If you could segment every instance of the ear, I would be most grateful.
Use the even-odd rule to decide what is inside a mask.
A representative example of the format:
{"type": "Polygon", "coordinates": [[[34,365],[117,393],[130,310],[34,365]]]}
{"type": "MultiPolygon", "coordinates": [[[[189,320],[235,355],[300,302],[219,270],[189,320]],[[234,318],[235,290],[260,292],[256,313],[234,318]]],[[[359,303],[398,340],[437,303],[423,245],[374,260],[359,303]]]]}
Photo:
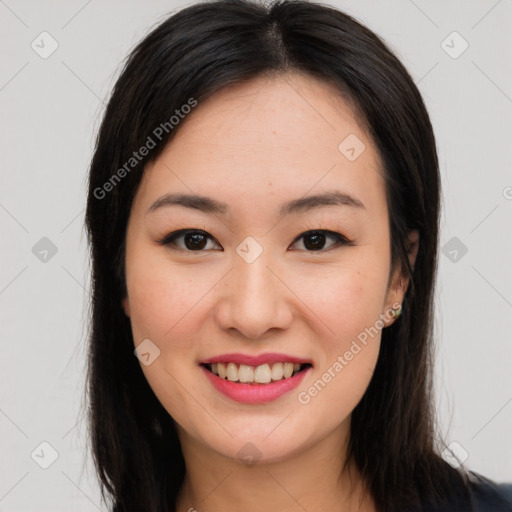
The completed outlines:
{"type": "MultiPolygon", "coordinates": [[[[409,285],[409,278],[401,273],[399,268],[395,272],[386,297],[386,307],[384,313],[386,317],[386,326],[390,325],[396,320],[390,316],[390,310],[402,304],[409,285]]],[[[414,270],[417,255],[419,247],[419,234],[418,230],[413,230],[409,232],[407,244],[408,250],[407,248],[409,262],[411,269],[414,270]]]]}
{"type": "Polygon", "coordinates": [[[408,239],[408,256],[410,265],[412,270],[414,270],[416,258],[418,253],[419,245],[419,233],[417,229],[409,232],[408,239]]]}
{"type": "Polygon", "coordinates": [[[122,305],[126,316],[130,317],[130,306],[128,297],[125,297],[122,301],[122,305]]]}

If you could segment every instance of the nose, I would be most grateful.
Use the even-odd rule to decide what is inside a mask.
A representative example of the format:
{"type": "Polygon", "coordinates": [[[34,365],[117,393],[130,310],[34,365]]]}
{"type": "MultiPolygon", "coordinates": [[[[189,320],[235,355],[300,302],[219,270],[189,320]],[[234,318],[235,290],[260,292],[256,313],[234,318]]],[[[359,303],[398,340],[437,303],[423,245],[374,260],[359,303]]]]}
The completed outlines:
{"type": "Polygon", "coordinates": [[[264,338],[267,334],[274,333],[274,329],[285,329],[289,327],[293,319],[293,311],[292,306],[293,294],[279,275],[280,273],[266,256],[265,252],[252,263],[248,263],[237,255],[234,262],[234,267],[223,280],[216,308],[216,319],[219,326],[225,330],[237,330],[243,337],[253,340],[264,338]]]}

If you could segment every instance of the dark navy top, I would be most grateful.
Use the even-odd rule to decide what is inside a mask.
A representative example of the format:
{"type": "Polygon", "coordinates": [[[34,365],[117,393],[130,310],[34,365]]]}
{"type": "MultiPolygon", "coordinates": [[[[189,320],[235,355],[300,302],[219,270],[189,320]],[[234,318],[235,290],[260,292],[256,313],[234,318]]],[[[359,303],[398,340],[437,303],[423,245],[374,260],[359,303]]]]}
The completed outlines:
{"type": "MultiPolygon", "coordinates": [[[[473,471],[467,470],[462,474],[464,482],[462,489],[458,483],[454,483],[452,496],[441,503],[433,505],[432,503],[422,502],[421,509],[410,510],[410,512],[512,512],[512,483],[497,483],[473,471]]],[[[409,509],[406,510],[394,511],[395,512],[409,512],[409,509]]]]}
{"type": "Polygon", "coordinates": [[[469,471],[468,477],[469,481],[469,490],[471,502],[471,512],[512,512],[512,483],[497,483],[475,472],[469,471]]]}

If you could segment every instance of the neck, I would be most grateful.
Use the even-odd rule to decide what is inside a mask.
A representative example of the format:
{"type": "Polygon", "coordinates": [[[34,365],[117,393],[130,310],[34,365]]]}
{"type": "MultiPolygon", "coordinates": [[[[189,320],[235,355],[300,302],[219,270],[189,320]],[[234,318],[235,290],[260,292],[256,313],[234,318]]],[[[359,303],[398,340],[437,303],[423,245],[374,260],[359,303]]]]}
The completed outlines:
{"type": "Polygon", "coordinates": [[[197,442],[180,429],[180,439],[187,470],[177,502],[176,512],[229,511],[259,512],[266,511],[295,512],[302,509],[311,512],[318,512],[328,510],[368,512],[376,512],[370,493],[364,494],[364,485],[361,475],[352,464],[345,464],[349,424],[349,420],[320,442],[284,460],[269,462],[262,460],[250,465],[225,457],[197,442]]]}

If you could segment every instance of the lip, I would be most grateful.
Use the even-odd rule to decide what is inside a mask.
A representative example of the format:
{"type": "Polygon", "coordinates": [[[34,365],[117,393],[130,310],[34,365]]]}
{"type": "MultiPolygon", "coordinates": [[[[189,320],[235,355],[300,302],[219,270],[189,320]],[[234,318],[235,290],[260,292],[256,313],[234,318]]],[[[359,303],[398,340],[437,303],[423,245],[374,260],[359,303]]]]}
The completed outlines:
{"type": "MultiPolygon", "coordinates": [[[[221,378],[213,373],[203,365],[199,365],[201,369],[212,384],[219,392],[231,399],[238,402],[248,404],[261,404],[270,402],[276,400],[297,387],[312,369],[312,365],[308,367],[291,377],[266,384],[246,384],[238,382],[233,382],[221,378]]],[[[217,359],[211,362],[225,362],[221,359],[217,359]]],[[[270,362],[283,362],[274,359],[270,362]]],[[[232,359],[228,362],[237,362],[232,359]]],[[[287,361],[292,362],[289,358],[287,361]]],[[[243,362],[239,364],[247,364],[243,362]]]]}
{"type": "Polygon", "coordinates": [[[312,365],[312,361],[294,356],[280,353],[265,353],[257,356],[253,356],[237,353],[231,353],[229,354],[224,354],[210,358],[201,362],[201,364],[224,363],[232,362],[238,364],[242,364],[252,366],[257,366],[269,363],[277,363],[279,362],[284,363],[289,362],[302,364],[306,364],[308,363],[312,365]]]}

